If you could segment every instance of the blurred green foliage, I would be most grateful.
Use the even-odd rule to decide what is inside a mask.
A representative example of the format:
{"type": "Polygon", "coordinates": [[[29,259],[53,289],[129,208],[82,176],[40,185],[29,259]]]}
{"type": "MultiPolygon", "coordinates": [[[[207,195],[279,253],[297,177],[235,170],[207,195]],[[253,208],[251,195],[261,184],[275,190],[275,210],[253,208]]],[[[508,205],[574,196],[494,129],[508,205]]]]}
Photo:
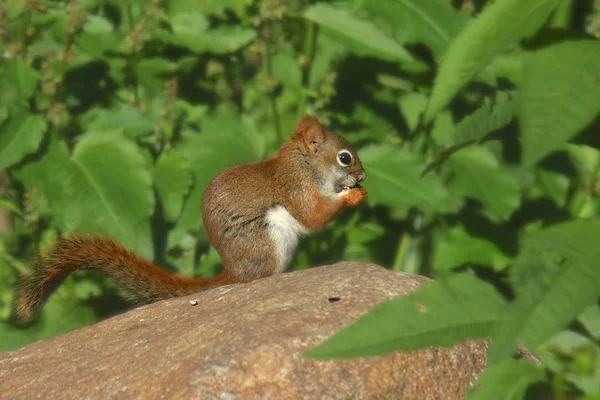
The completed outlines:
{"type": "Polygon", "coordinates": [[[295,269],[342,260],[363,260],[438,279],[425,290],[386,305],[313,352],[313,356],[354,356],[433,345],[448,346],[467,337],[493,336],[489,368],[482,377],[483,388],[471,395],[519,399],[539,389],[576,397],[600,395],[600,279],[597,253],[600,156],[598,139],[600,102],[600,14],[598,2],[587,0],[395,0],[323,2],[308,0],[5,0],[0,6],[0,319],[1,350],[8,350],[88,324],[127,308],[112,283],[98,274],[83,272],[70,277],[54,294],[36,322],[27,328],[13,327],[8,320],[15,278],[28,270],[28,260],[62,234],[92,232],[107,234],[175,273],[210,276],[219,272],[220,260],[202,230],[201,203],[204,187],[224,167],[269,157],[288,136],[300,116],[308,112],[355,144],[367,171],[368,204],[338,217],[328,228],[304,240],[293,264],[295,269]],[[527,365],[510,360],[518,337],[543,357],[545,368],[527,365]]]}

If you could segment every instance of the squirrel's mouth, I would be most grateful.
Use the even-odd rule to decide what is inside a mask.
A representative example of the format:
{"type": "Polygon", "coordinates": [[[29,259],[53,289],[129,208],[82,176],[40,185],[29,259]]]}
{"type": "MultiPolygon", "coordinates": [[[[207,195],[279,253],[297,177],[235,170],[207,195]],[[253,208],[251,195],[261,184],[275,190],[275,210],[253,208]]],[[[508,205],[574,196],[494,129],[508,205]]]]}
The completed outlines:
{"type": "Polygon", "coordinates": [[[341,192],[353,189],[359,188],[362,186],[358,183],[356,183],[352,186],[344,185],[337,185],[336,190],[337,193],[341,193],[341,192]]]}

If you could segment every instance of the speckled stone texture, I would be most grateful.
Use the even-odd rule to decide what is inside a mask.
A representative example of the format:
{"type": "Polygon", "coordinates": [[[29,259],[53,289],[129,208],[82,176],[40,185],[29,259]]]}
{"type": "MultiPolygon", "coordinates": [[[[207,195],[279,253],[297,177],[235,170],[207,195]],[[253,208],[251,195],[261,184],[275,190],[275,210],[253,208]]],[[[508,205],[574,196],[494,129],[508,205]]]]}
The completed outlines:
{"type": "Polygon", "coordinates": [[[314,361],[301,357],[303,351],[319,343],[382,301],[411,291],[429,280],[420,276],[392,272],[376,265],[360,263],[340,263],[333,265],[289,273],[245,284],[230,285],[192,296],[167,300],[132,310],[124,314],[52,339],[34,343],[18,351],[0,354],[0,399],[219,399],[223,400],[244,399],[461,399],[485,365],[486,342],[468,341],[450,349],[435,348],[409,353],[393,353],[386,356],[345,360],[314,361]],[[189,300],[198,300],[198,305],[192,306],[189,300]],[[338,296],[340,301],[328,302],[338,296]]]}

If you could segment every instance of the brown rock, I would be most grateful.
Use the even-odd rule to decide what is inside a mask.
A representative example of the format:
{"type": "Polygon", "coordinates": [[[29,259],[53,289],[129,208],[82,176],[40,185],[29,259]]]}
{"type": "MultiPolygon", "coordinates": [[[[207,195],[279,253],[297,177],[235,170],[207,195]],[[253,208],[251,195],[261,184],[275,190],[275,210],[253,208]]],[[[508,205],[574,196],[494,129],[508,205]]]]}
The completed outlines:
{"type": "Polygon", "coordinates": [[[375,265],[359,263],[341,263],[333,265],[290,273],[245,284],[231,285],[188,297],[172,299],[145,306],[85,328],[48,340],[35,343],[15,352],[0,354],[0,399],[56,398],[117,399],[337,399],[461,399],[484,366],[486,346],[485,342],[469,341],[449,349],[432,348],[410,353],[395,353],[380,357],[318,361],[303,358],[300,353],[325,339],[383,300],[408,293],[427,281],[425,277],[392,272],[375,265]],[[332,297],[339,297],[340,301],[328,302],[332,297]],[[195,307],[189,303],[194,299],[199,301],[195,307]]]}

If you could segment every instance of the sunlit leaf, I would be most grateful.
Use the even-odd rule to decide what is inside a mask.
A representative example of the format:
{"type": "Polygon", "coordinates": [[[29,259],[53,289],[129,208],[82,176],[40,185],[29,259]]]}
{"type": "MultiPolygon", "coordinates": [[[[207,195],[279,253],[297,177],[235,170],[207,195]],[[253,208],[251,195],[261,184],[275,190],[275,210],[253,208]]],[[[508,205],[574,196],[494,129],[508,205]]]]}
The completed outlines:
{"type": "Polygon", "coordinates": [[[23,157],[36,151],[39,147],[44,135],[47,126],[44,118],[40,115],[31,114],[23,109],[11,116],[9,120],[0,126],[0,170],[9,167],[23,159],[23,157]]]}
{"type": "Polygon", "coordinates": [[[527,56],[520,87],[520,108],[519,112],[521,131],[521,140],[523,151],[522,157],[524,165],[532,165],[553,151],[561,147],[585,127],[600,116],[600,42],[596,40],[579,40],[577,41],[567,41],[544,48],[527,56]]]}
{"type": "Polygon", "coordinates": [[[358,18],[352,15],[349,10],[323,3],[318,3],[308,8],[304,13],[305,18],[320,25],[328,35],[337,39],[342,40],[350,46],[357,53],[363,55],[370,55],[380,57],[392,61],[399,61],[409,63],[415,62],[414,57],[401,45],[370,22],[358,18]]]}
{"type": "Polygon", "coordinates": [[[429,47],[438,58],[442,56],[453,39],[464,27],[468,21],[467,15],[460,15],[447,0],[379,0],[375,1],[361,0],[353,0],[354,9],[364,9],[388,23],[400,43],[423,43],[429,47]]]}
{"type": "Polygon", "coordinates": [[[505,303],[502,297],[488,284],[476,278],[471,274],[457,274],[445,281],[432,282],[412,293],[383,303],[351,325],[346,327],[323,343],[305,353],[310,358],[344,358],[379,355],[394,351],[409,351],[430,346],[450,347],[467,338],[482,338],[490,334],[499,312],[505,303]]]}
{"type": "Polygon", "coordinates": [[[19,178],[41,190],[48,199],[49,206],[57,224],[64,233],[75,232],[95,232],[102,233],[122,242],[148,258],[152,258],[153,250],[149,218],[153,212],[154,204],[150,172],[139,148],[131,141],[117,134],[108,131],[84,135],[70,155],[64,143],[52,140],[47,152],[39,161],[27,164],[16,173],[19,178]]]}
{"type": "Polygon", "coordinates": [[[444,58],[435,81],[429,105],[424,117],[426,121],[431,121],[471,79],[497,56],[512,46],[517,44],[520,40],[533,34],[545,23],[551,13],[562,0],[497,0],[486,7],[456,38],[451,44],[444,58]],[[510,24],[505,23],[510,20],[510,24]]]}

